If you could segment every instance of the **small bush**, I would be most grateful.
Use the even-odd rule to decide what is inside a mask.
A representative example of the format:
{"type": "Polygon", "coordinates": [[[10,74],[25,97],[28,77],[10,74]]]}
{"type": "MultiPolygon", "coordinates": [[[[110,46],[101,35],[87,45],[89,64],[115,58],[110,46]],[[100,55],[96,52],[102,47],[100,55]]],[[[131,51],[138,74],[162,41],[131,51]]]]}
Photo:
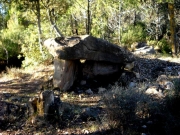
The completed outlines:
{"type": "Polygon", "coordinates": [[[164,54],[169,54],[171,51],[171,47],[169,43],[166,39],[162,38],[164,39],[161,39],[160,42],[159,40],[157,44],[160,49],[160,51],[164,54]]]}
{"type": "Polygon", "coordinates": [[[175,90],[173,90],[169,91],[164,99],[159,99],[155,97],[147,95],[144,92],[145,89],[141,87],[130,89],[124,89],[117,85],[112,87],[111,91],[110,91],[106,93],[105,94],[103,98],[104,103],[107,109],[107,113],[106,117],[101,119],[106,123],[108,123],[109,128],[112,129],[117,129],[123,134],[140,134],[143,132],[147,132],[150,134],[175,134],[176,132],[180,133],[179,131],[180,125],[180,110],[178,106],[180,102],[180,89],[179,85],[177,86],[175,90]],[[143,125],[147,126],[143,129],[143,125]]]}
{"type": "Polygon", "coordinates": [[[147,111],[148,105],[146,104],[148,99],[146,96],[142,96],[142,90],[130,89],[124,89],[121,87],[116,85],[112,87],[112,90],[104,95],[103,100],[107,108],[107,112],[106,121],[104,118],[103,120],[108,123],[109,123],[109,127],[115,129],[121,129],[121,132],[127,133],[132,132],[132,128],[131,130],[132,125],[134,125],[134,131],[135,133],[139,126],[139,124],[138,119],[142,117],[143,118],[145,118],[149,116],[147,111]]]}
{"type": "Polygon", "coordinates": [[[21,48],[20,50],[20,33],[22,29],[22,28],[17,26],[17,28],[15,28],[12,30],[9,29],[3,30],[0,32],[1,35],[0,40],[0,59],[3,60],[8,60],[10,58],[17,57],[20,52],[21,48]]]}
{"type": "Polygon", "coordinates": [[[143,26],[139,24],[135,26],[129,26],[122,34],[121,42],[126,46],[128,46],[135,42],[140,42],[145,41],[146,37],[146,33],[144,29],[144,26],[143,26]]]}
{"type": "Polygon", "coordinates": [[[24,32],[24,35],[21,47],[21,52],[25,58],[24,62],[23,60],[23,65],[21,66],[25,67],[32,66],[37,66],[45,62],[46,62],[52,58],[52,57],[48,52],[46,49],[47,48],[42,47],[42,52],[40,52],[40,46],[38,40],[38,35],[36,31],[33,30],[36,28],[30,25],[24,32]]]}

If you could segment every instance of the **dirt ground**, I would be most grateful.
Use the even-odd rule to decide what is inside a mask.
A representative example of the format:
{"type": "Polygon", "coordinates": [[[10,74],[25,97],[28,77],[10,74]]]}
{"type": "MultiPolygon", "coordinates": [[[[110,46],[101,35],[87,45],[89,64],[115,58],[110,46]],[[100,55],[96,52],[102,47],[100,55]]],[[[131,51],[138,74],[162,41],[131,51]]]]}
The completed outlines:
{"type": "MultiPolygon", "coordinates": [[[[39,94],[42,85],[48,85],[48,80],[53,74],[54,65],[47,65],[49,66],[44,66],[25,71],[21,69],[11,69],[6,73],[1,73],[0,78],[0,135],[16,135],[35,134],[39,135],[50,134],[95,134],[123,134],[115,130],[109,129],[106,125],[101,123],[101,120],[99,120],[99,116],[105,116],[105,111],[103,107],[100,103],[102,94],[98,94],[97,89],[93,94],[89,95],[82,91],[80,94],[75,92],[72,90],[68,92],[61,92],[61,99],[67,108],[66,112],[62,115],[60,120],[54,119],[48,121],[32,116],[29,117],[28,112],[26,105],[28,103],[29,99],[39,94]],[[90,112],[87,110],[91,110],[90,112]]],[[[137,59],[136,67],[137,65],[139,69],[135,72],[140,72],[142,76],[148,80],[152,77],[147,76],[147,69],[152,68],[152,66],[157,67],[166,63],[166,67],[171,66],[176,66],[180,69],[180,58],[169,58],[171,57],[158,58],[154,56],[150,59],[148,55],[146,58],[142,57],[137,59]]]]}

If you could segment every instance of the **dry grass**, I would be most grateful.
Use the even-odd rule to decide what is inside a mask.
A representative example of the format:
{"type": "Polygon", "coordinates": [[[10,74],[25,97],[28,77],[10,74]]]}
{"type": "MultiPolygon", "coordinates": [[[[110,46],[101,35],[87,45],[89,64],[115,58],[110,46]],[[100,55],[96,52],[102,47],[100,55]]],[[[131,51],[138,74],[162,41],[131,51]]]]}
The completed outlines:
{"type": "Polygon", "coordinates": [[[35,80],[43,78],[45,82],[46,81],[47,81],[50,76],[52,76],[53,72],[53,65],[49,66],[41,65],[37,67],[35,67],[31,68],[33,67],[22,69],[24,68],[10,68],[6,67],[6,71],[5,71],[1,73],[0,74],[0,78],[3,78],[8,80],[26,78],[24,77],[30,76],[30,80],[37,79],[35,80]]]}
{"type": "Polygon", "coordinates": [[[8,68],[7,66],[6,71],[7,72],[2,72],[0,75],[0,77],[2,77],[10,79],[18,79],[23,77],[24,73],[23,72],[25,71],[19,68],[8,68]]]}

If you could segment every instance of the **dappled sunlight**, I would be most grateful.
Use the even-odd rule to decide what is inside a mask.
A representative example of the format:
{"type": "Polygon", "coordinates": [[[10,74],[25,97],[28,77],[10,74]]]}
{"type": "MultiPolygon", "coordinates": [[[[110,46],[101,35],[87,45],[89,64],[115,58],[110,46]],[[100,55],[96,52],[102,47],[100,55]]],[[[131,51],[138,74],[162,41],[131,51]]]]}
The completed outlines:
{"type": "Polygon", "coordinates": [[[47,78],[51,75],[52,75],[53,70],[53,66],[49,66],[49,67],[42,66],[37,69],[28,69],[10,68],[7,69],[6,73],[1,73],[0,82],[0,91],[2,94],[1,98],[8,100],[6,101],[10,101],[17,100],[17,102],[26,102],[28,101],[30,97],[37,96],[37,91],[40,91],[40,87],[44,82],[48,80],[47,78]]]}
{"type": "MultiPolygon", "coordinates": [[[[84,83],[77,84],[68,91],[60,91],[60,98],[62,105],[60,119],[55,118],[48,123],[41,118],[32,116],[20,123],[26,122],[25,128],[27,128],[31,132],[35,132],[34,128],[36,128],[36,132],[45,132],[45,129],[52,130],[52,133],[56,134],[73,133],[79,134],[86,133],[105,133],[114,131],[123,132],[128,134],[131,131],[138,133],[146,131],[154,132],[154,129],[163,128],[164,124],[161,123],[161,119],[167,120],[165,124],[168,124],[169,120],[164,117],[164,112],[168,117],[168,113],[172,114],[176,114],[176,109],[172,108],[179,101],[178,97],[180,92],[178,91],[179,87],[179,80],[178,67],[180,63],[157,59],[153,54],[151,58],[149,55],[141,57],[136,56],[136,61],[132,72],[140,73],[134,82],[136,85],[132,86],[122,86],[120,80],[118,80],[108,85],[107,84],[103,86],[104,77],[98,82],[93,80],[93,84],[89,83],[87,87],[84,83]],[[163,91],[163,97],[160,98],[154,94],[147,94],[146,91],[151,85],[157,83],[156,80],[159,75],[159,65],[164,71],[160,74],[165,74],[175,86],[175,90],[167,90],[163,91]],[[167,106],[171,111],[166,110],[167,106]],[[86,91],[90,89],[90,93],[86,91]],[[162,111],[164,108],[165,112],[162,111]]],[[[7,73],[2,73],[0,80],[0,99],[5,102],[4,105],[8,103],[13,103],[12,107],[17,105],[15,104],[27,104],[31,98],[38,97],[40,92],[41,86],[46,85],[47,81],[53,76],[54,69],[53,64],[49,66],[42,66],[26,69],[15,69],[9,69],[7,73]]],[[[52,90],[52,86],[44,89],[52,90]]],[[[14,120],[19,119],[14,116],[14,120]]],[[[131,78],[126,83],[130,82],[132,78],[131,78]]],[[[173,127],[169,126],[172,130],[173,127]]]]}
{"type": "Polygon", "coordinates": [[[70,94],[66,93],[63,93],[62,97],[61,95],[61,99],[63,102],[67,102],[75,105],[84,106],[92,106],[90,107],[95,106],[97,106],[99,104],[101,97],[101,95],[95,94],[90,95],[82,94],[76,94],[68,93],[70,94]]]}

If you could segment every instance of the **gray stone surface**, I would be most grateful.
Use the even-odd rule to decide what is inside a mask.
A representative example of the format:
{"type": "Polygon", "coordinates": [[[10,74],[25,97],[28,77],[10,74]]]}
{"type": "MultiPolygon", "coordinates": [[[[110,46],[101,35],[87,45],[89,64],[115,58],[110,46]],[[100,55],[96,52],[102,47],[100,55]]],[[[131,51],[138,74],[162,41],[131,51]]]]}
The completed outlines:
{"type": "Polygon", "coordinates": [[[62,90],[68,90],[73,84],[77,77],[77,72],[82,72],[81,74],[85,75],[88,77],[94,77],[100,75],[100,76],[107,75],[111,75],[120,72],[123,68],[123,66],[134,61],[134,57],[132,53],[127,50],[126,49],[114,44],[108,42],[104,40],[87,35],[84,35],[84,36],[64,38],[65,37],[60,37],[53,39],[48,39],[44,42],[44,46],[48,48],[49,52],[54,56],[54,79],[53,81],[54,87],[58,87],[62,90]],[[78,69],[82,68],[83,67],[81,71],[78,69]]]}

